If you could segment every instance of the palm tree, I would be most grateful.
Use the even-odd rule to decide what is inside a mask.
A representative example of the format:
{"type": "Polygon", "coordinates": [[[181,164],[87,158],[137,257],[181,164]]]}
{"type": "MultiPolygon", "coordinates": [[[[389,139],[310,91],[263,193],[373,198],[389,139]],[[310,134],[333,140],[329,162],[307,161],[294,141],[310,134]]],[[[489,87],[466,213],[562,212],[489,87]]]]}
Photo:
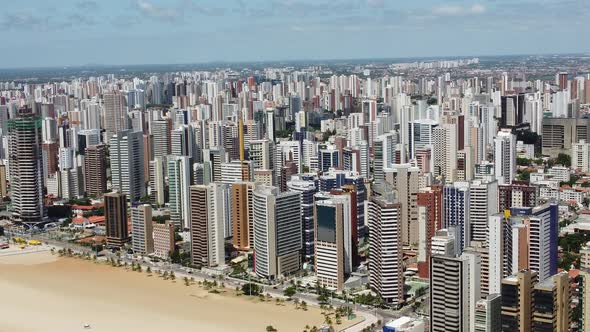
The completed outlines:
{"type": "Polygon", "coordinates": [[[305,301],[301,301],[301,308],[303,311],[307,311],[307,303],[305,301]]]}

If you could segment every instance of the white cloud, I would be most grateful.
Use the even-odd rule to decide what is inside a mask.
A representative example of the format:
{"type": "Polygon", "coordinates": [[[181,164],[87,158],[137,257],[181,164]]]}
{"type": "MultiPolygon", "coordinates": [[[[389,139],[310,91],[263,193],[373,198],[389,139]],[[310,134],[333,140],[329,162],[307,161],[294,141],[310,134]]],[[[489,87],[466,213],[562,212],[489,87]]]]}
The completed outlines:
{"type": "Polygon", "coordinates": [[[464,9],[462,6],[458,5],[442,5],[433,8],[433,14],[443,16],[455,16],[460,15],[464,13],[464,9]]]}
{"type": "Polygon", "coordinates": [[[179,17],[179,12],[173,9],[156,6],[151,3],[144,0],[137,0],[136,5],[140,12],[144,15],[162,19],[173,19],[179,17]]]}
{"type": "Polygon", "coordinates": [[[432,13],[437,16],[458,16],[472,14],[482,14],[486,12],[486,7],[480,4],[475,4],[470,7],[468,7],[461,5],[457,5],[451,4],[449,5],[445,5],[437,6],[432,9],[432,13]]]}
{"type": "Polygon", "coordinates": [[[476,14],[481,14],[485,13],[487,9],[484,5],[478,4],[474,4],[471,8],[471,13],[476,14]]]}

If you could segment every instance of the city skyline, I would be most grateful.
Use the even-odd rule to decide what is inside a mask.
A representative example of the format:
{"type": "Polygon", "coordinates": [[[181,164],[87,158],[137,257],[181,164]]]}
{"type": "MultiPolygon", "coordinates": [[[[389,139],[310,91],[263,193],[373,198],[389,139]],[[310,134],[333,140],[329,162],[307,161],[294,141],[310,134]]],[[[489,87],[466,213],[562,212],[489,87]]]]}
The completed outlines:
{"type": "Polygon", "coordinates": [[[10,302],[0,310],[0,330],[62,332],[79,323],[83,329],[158,332],[174,328],[199,331],[336,332],[590,332],[590,47],[581,42],[590,12],[589,0],[224,0],[66,0],[57,4],[38,0],[5,3],[0,14],[0,35],[4,46],[0,62],[0,273],[0,290],[10,302]]]}
{"type": "Polygon", "coordinates": [[[24,3],[9,3],[4,6],[5,12],[0,18],[1,33],[7,49],[20,56],[7,57],[0,62],[0,68],[19,68],[77,66],[90,64],[113,65],[136,64],[165,64],[343,59],[395,58],[418,57],[428,55],[448,56],[585,53],[590,51],[576,41],[571,31],[576,25],[583,29],[583,17],[590,12],[590,4],[577,1],[553,2],[509,1],[423,1],[418,4],[378,0],[345,0],[337,2],[297,0],[247,2],[240,0],[220,4],[209,1],[183,1],[131,0],[122,2],[85,0],[67,1],[65,6],[57,6],[34,0],[25,0],[24,3]]]}

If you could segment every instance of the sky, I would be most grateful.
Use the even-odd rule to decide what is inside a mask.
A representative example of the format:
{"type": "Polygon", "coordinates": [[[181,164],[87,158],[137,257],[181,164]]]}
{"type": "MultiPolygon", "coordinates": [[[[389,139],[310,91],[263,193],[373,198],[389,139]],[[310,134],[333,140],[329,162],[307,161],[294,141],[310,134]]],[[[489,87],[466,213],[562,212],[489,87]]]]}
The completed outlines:
{"type": "Polygon", "coordinates": [[[67,66],[94,64],[116,65],[293,60],[387,58],[484,55],[579,53],[590,52],[587,36],[590,0],[446,0],[154,0],[23,0],[13,1],[3,0],[0,12],[0,68],[67,66]]]}

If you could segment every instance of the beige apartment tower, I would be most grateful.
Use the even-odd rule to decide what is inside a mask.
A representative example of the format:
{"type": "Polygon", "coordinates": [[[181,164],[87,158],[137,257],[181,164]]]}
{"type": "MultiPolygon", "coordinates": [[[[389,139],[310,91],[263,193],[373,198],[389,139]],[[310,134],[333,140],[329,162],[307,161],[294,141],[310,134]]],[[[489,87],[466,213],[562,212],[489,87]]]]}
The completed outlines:
{"type": "Polygon", "coordinates": [[[570,326],[571,322],[570,315],[571,298],[569,277],[567,272],[563,272],[553,276],[534,286],[533,300],[534,306],[532,331],[543,331],[566,332],[570,331],[570,326]]]}
{"type": "Polygon", "coordinates": [[[254,189],[254,184],[246,182],[241,182],[231,184],[232,218],[232,224],[233,246],[238,250],[243,251],[247,251],[251,249],[253,240],[252,227],[252,211],[251,207],[252,203],[252,192],[254,189]]]}
{"type": "Polygon", "coordinates": [[[153,223],[153,250],[154,255],[163,259],[168,259],[170,255],[175,249],[175,229],[174,225],[171,221],[167,221],[164,223],[153,223]]]}
{"type": "Polygon", "coordinates": [[[503,279],[502,282],[502,306],[501,310],[502,326],[502,331],[525,332],[530,332],[532,327],[533,315],[533,291],[534,287],[537,283],[538,277],[536,272],[529,270],[522,270],[516,274],[503,279]]]}

